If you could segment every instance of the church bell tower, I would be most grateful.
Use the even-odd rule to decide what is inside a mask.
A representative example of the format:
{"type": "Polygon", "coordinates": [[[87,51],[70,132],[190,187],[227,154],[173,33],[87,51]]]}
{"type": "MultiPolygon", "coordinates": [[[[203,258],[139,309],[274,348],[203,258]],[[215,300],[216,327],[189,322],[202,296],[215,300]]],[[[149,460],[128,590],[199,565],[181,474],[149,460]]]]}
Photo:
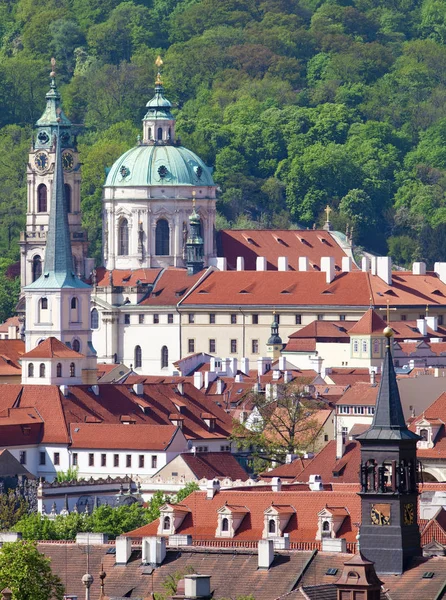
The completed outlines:
{"type": "Polygon", "coordinates": [[[393,331],[387,326],[384,332],[387,339],[386,350],[373,423],[368,430],[356,437],[361,447],[361,465],[360,469],[361,489],[361,508],[362,516],[360,532],[360,543],[361,553],[370,561],[374,561],[377,574],[401,574],[407,567],[412,557],[421,555],[420,533],[417,518],[417,503],[418,499],[416,446],[419,436],[409,430],[405,422],[396,379],[390,347],[393,331]]]}
{"type": "Polygon", "coordinates": [[[40,277],[44,261],[55,168],[55,157],[54,136],[60,131],[58,142],[61,146],[66,202],[71,241],[76,273],[83,277],[90,274],[85,272],[85,259],[87,255],[87,237],[81,226],[80,195],[81,174],[75,134],[71,123],[64,113],[61,106],[61,96],[56,84],[55,62],[52,58],[52,70],[50,74],[50,89],[46,95],[46,106],[42,115],[35,125],[35,133],[29,155],[27,170],[27,207],[25,231],[21,233],[20,243],[21,253],[21,285],[22,289],[40,277]]]}

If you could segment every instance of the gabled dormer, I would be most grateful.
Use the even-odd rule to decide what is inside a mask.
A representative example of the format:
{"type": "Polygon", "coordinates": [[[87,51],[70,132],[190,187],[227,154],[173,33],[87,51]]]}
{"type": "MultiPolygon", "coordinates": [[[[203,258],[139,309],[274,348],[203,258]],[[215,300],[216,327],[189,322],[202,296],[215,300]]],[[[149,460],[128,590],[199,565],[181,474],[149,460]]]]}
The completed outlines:
{"type": "Polygon", "coordinates": [[[239,506],[226,504],[217,510],[218,522],[216,533],[216,537],[225,537],[232,538],[239,528],[244,518],[250,512],[246,506],[239,506]]]}
{"type": "Polygon", "coordinates": [[[318,528],[315,539],[320,540],[323,538],[336,538],[339,530],[349,513],[345,507],[329,507],[327,506],[318,513],[318,528]]]}
{"type": "Polygon", "coordinates": [[[291,505],[275,505],[273,504],[264,511],[264,527],[262,535],[263,538],[276,537],[283,537],[286,528],[291,518],[296,511],[291,505]]]}
{"type": "Polygon", "coordinates": [[[440,430],[444,423],[441,419],[435,418],[428,418],[423,416],[416,424],[416,434],[420,436],[421,440],[417,442],[417,447],[421,449],[426,449],[434,447],[436,438],[440,430]]]}
{"type": "Polygon", "coordinates": [[[185,518],[191,511],[187,506],[170,504],[166,503],[160,509],[160,513],[159,524],[157,534],[160,535],[175,535],[182,524],[185,518]]]}

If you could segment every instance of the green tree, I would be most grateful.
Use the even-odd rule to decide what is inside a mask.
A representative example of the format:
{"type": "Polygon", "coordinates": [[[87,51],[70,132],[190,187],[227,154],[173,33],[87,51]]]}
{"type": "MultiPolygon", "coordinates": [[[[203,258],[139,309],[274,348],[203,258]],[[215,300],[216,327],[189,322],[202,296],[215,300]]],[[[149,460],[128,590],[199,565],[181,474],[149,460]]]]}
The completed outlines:
{"type": "Polygon", "coordinates": [[[3,531],[8,531],[24,516],[28,514],[29,509],[29,505],[21,496],[16,494],[12,489],[0,495],[0,526],[3,531]]]}
{"type": "Polygon", "coordinates": [[[38,551],[35,543],[24,541],[4,544],[0,550],[0,585],[2,589],[7,587],[11,589],[13,600],[49,600],[53,599],[62,600],[64,593],[64,588],[59,577],[52,572],[49,559],[44,556],[38,551]]]}

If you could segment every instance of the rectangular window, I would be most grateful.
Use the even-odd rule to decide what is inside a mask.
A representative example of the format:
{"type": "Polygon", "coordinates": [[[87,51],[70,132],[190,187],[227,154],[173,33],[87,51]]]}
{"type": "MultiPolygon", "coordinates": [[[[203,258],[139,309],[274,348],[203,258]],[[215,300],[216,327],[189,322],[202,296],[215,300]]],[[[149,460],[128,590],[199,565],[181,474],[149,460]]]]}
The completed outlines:
{"type": "Polygon", "coordinates": [[[159,324],[159,314],[154,314],[153,317],[153,323],[155,324],[159,324]]]}
{"type": "Polygon", "coordinates": [[[114,454],[114,467],[119,467],[119,454],[114,454]]]}
{"type": "Polygon", "coordinates": [[[368,341],[364,340],[362,342],[362,352],[367,352],[367,346],[368,348],[367,342],[368,341]]]}
{"type": "Polygon", "coordinates": [[[230,352],[233,353],[237,353],[237,340],[235,339],[231,339],[230,342],[230,352]]]}
{"type": "Polygon", "coordinates": [[[89,460],[88,458],[89,465],[90,467],[94,466],[94,453],[89,453],[89,460]]]}
{"type": "Polygon", "coordinates": [[[156,455],[152,455],[151,459],[151,463],[152,469],[158,468],[157,467],[157,457],[156,455]]]}
{"type": "Polygon", "coordinates": [[[318,314],[317,316],[317,320],[323,320],[323,314],[318,314]]]}
{"type": "Polygon", "coordinates": [[[364,414],[364,407],[362,406],[354,406],[354,414],[364,414]]]}
{"type": "Polygon", "coordinates": [[[72,463],[74,467],[78,466],[78,453],[73,453],[72,456],[72,463]]]}
{"type": "Polygon", "coordinates": [[[139,314],[139,324],[144,324],[144,314],[139,314]]]}
{"type": "Polygon", "coordinates": [[[253,354],[257,354],[259,351],[259,342],[257,339],[253,339],[252,342],[252,352],[253,354]]]}
{"type": "Polygon", "coordinates": [[[209,342],[209,352],[211,353],[215,353],[216,351],[216,340],[214,339],[210,339],[209,342]]]}
{"type": "Polygon", "coordinates": [[[215,324],[216,320],[216,315],[212,313],[210,314],[209,315],[209,323],[211,324],[215,324]]]}
{"type": "Polygon", "coordinates": [[[40,452],[39,455],[39,465],[46,465],[46,452],[40,452]]]}
{"type": "Polygon", "coordinates": [[[328,434],[324,434],[324,441],[327,442],[328,442],[328,436],[329,438],[328,434]]]}
{"type": "Polygon", "coordinates": [[[19,458],[20,464],[25,465],[26,463],[26,451],[20,451],[19,458]]]}
{"type": "Polygon", "coordinates": [[[237,314],[231,314],[230,319],[231,324],[237,324],[237,314]]]}
{"type": "Polygon", "coordinates": [[[348,406],[340,406],[339,409],[340,414],[349,414],[350,412],[350,407],[348,406]]]}
{"type": "Polygon", "coordinates": [[[174,320],[173,317],[175,316],[171,313],[169,313],[168,316],[168,324],[173,324],[174,320]]]}
{"type": "Polygon", "coordinates": [[[193,339],[188,339],[188,352],[190,353],[194,353],[195,351],[195,340],[193,339]]]}
{"type": "Polygon", "coordinates": [[[129,468],[131,467],[132,460],[132,456],[128,454],[126,456],[126,467],[129,468]]]}
{"type": "Polygon", "coordinates": [[[59,452],[55,452],[53,456],[53,464],[57,466],[60,465],[60,454],[59,452]]]}
{"type": "Polygon", "coordinates": [[[341,314],[340,317],[340,321],[344,321],[346,320],[346,316],[345,314],[341,314]]]}
{"type": "Polygon", "coordinates": [[[302,324],[302,315],[300,314],[296,314],[295,317],[295,324],[300,325],[302,324]]]}
{"type": "Polygon", "coordinates": [[[124,314],[124,324],[129,325],[130,323],[130,314],[124,314]]]}
{"type": "Polygon", "coordinates": [[[189,324],[191,324],[195,323],[195,315],[191,313],[188,316],[188,320],[189,324]]]}
{"type": "Polygon", "coordinates": [[[101,455],[101,466],[104,467],[106,466],[106,455],[107,454],[103,453],[101,455]]]}
{"type": "Polygon", "coordinates": [[[223,452],[230,452],[230,445],[224,445],[220,446],[220,451],[223,452]]]}
{"type": "Polygon", "coordinates": [[[367,411],[369,415],[374,415],[375,411],[375,407],[368,407],[367,411]]]}
{"type": "Polygon", "coordinates": [[[144,455],[139,455],[139,468],[144,468],[144,459],[145,459],[144,455]]]}
{"type": "Polygon", "coordinates": [[[256,325],[257,324],[259,323],[259,315],[257,314],[253,314],[252,317],[252,324],[256,325]]]}
{"type": "Polygon", "coordinates": [[[401,316],[401,321],[406,321],[407,319],[407,315],[403,314],[401,316]]]}

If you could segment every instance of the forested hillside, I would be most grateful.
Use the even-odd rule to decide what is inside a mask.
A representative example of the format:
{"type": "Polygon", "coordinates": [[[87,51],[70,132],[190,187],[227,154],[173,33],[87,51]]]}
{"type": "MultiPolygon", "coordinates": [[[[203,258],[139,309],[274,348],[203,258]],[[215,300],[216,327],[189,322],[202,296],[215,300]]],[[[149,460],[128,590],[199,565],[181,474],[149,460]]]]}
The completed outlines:
{"type": "Polygon", "coordinates": [[[55,56],[65,111],[74,123],[83,125],[80,141],[83,165],[83,218],[92,243],[91,253],[99,258],[100,200],[105,167],[136,141],[146,103],[153,93],[156,55],[160,53],[164,59],[163,76],[167,95],[175,104],[181,141],[215,168],[215,178],[220,187],[219,226],[268,227],[312,226],[323,222],[323,209],[328,202],[333,207],[332,220],[338,230],[353,225],[355,243],[380,253],[390,252],[398,263],[407,264],[414,258],[446,260],[446,0],[127,0],[0,0],[0,246],[3,257],[18,258],[17,238],[24,221],[27,152],[32,134],[31,126],[43,110],[51,56],[55,56]]]}

